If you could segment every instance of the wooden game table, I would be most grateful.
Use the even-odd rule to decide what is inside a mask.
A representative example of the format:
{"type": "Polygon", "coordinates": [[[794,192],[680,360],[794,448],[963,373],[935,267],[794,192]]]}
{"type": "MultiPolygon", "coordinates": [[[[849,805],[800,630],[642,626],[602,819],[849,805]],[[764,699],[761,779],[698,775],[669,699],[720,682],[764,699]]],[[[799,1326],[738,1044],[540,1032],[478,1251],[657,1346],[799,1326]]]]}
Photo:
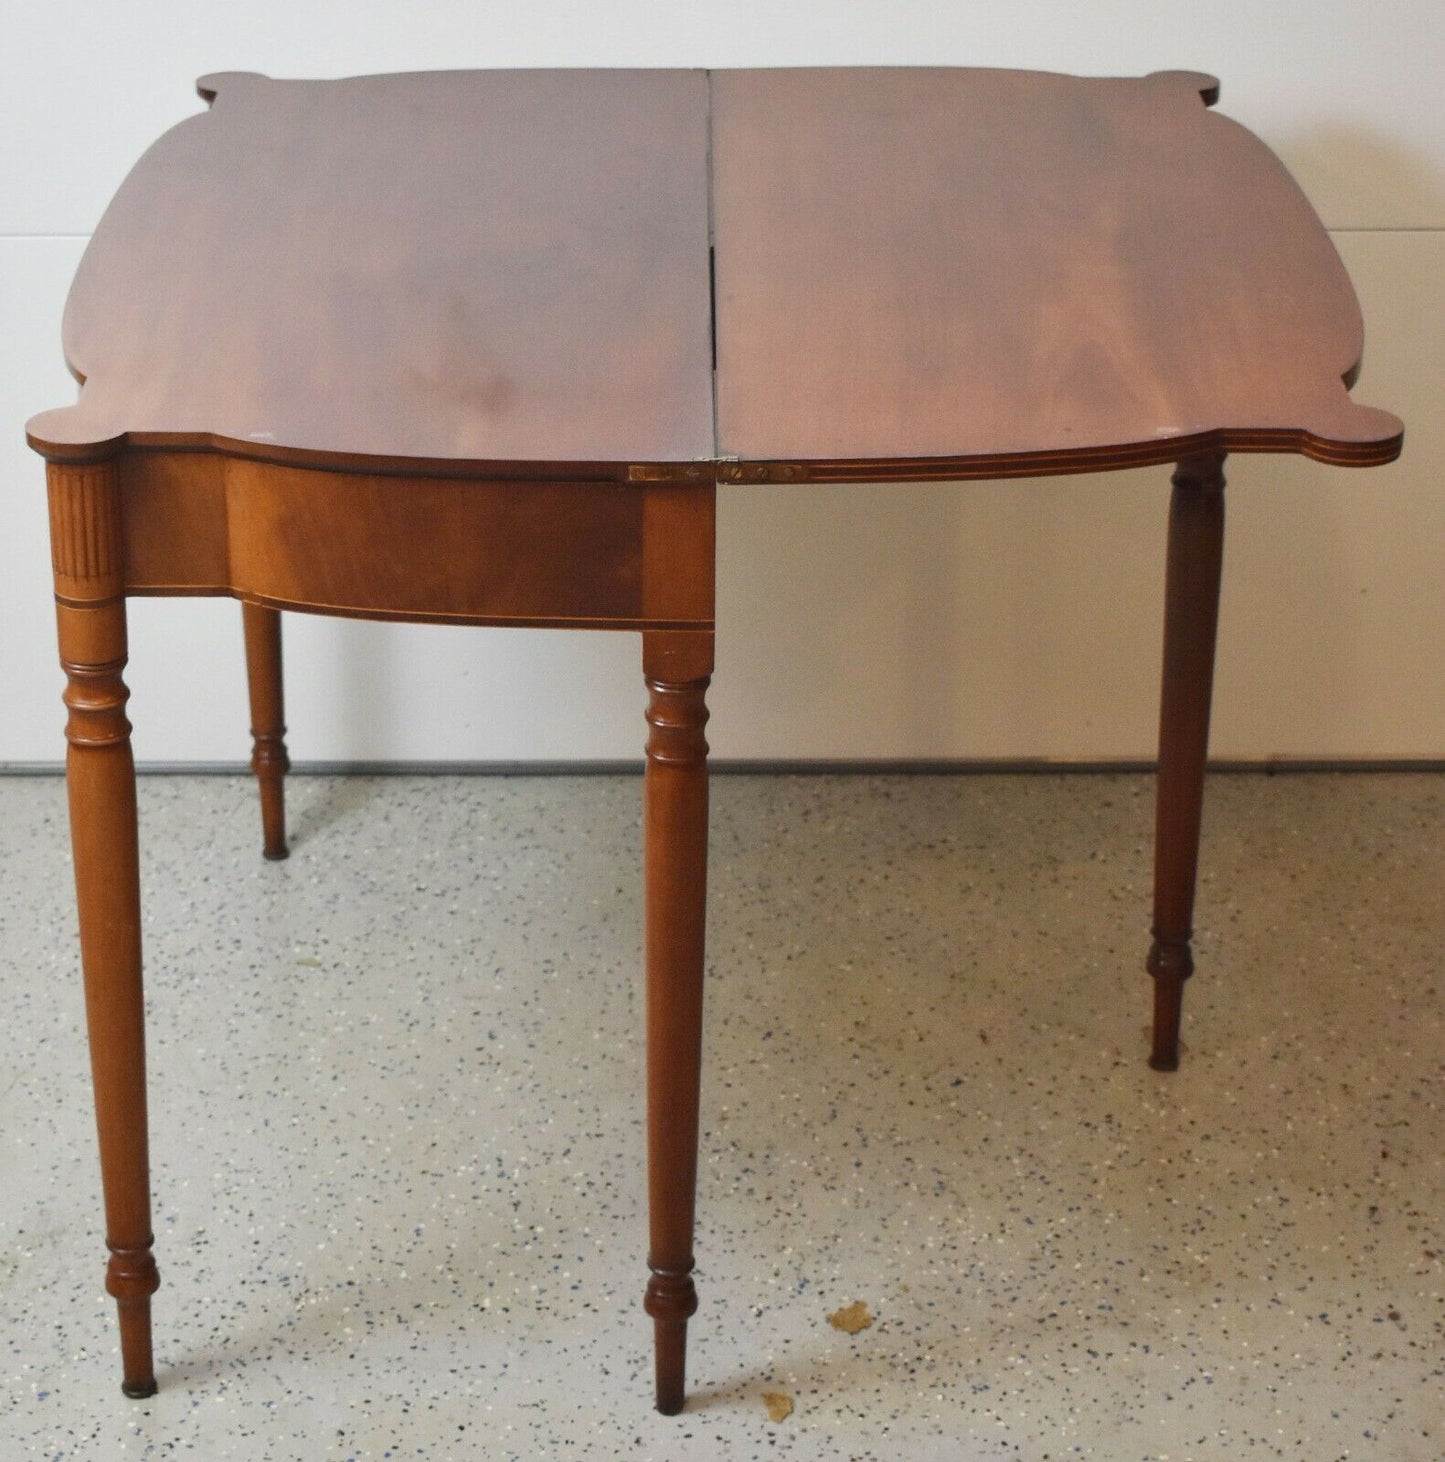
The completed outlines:
{"type": "Polygon", "coordinates": [[[965,480],[1171,465],[1153,943],[1155,1067],[1177,1065],[1181,987],[1192,969],[1190,941],[1220,575],[1226,452],[1294,452],[1338,466],[1383,464],[1400,450],[1399,420],[1349,398],[1363,340],[1356,298],[1325,231],[1279,161],[1246,130],[1210,110],[1217,84],[1190,72],[1118,80],[944,68],[703,71],[491,71],[296,81],[226,73],[199,83],[210,110],[180,123],[144,154],[105,215],[81,263],[64,317],[65,356],[83,386],[78,402],[33,418],[28,440],[47,460],[60,655],[68,680],[68,776],[84,974],[110,1254],[106,1286],[119,1303],[126,1394],[155,1392],[149,1301],[158,1283],[151,1236],[134,772],[126,713],[126,599],[132,595],[229,595],[242,601],[266,854],[285,856],[280,610],[433,622],[638,631],[649,699],[644,800],[650,1245],[645,1307],[655,1322],[658,1408],[682,1407],[686,1321],[696,1308],[692,1257],[707,856],[706,691],[714,660],[714,501],[718,485],[965,480]]]}

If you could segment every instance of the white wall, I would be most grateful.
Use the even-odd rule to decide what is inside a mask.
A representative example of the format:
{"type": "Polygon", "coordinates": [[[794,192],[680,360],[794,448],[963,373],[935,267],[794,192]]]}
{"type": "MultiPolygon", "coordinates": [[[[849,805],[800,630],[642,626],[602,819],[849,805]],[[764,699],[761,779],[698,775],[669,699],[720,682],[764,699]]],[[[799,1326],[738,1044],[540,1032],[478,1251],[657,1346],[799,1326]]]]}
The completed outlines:
{"type": "MultiPolygon", "coordinates": [[[[0,653],[0,762],[56,761],[61,747],[40,462],[23,447],[23,420],[71,397],[57,342],[61,302],[86,236],[135,156],[166,127],[197,108],[192,78],[217,69],[323,76],[382,70],[499,65],[997,64],[1116,75],[1185,67],[1221,76],[1223,109],[1262,135],[1290,165],[1332,230],[1363,301],[1369,342],[1358,396],[1406,418],[1407,451],[1398,465],[1362,474],[1277,457],[1234,458],[1213,747],[1220,756],[1445,756],[1445,430],[1438,400],[1445,377],[1445,115],[1439,103],[1445,22],[1438,0],[1112,1],[1084,6],[1013,0],[681,4],[634,0],[490,5],[252,0],[244,6],[161,0],[127,4],[8,0],[0,11],[0,653]]],[[[711,742],[725,757],[1130,757],[1150,754],[1155,722],[1166,471],[963,487],[738,488],[722,496],[718,663],[711,742]]],[[[643,737],[636,637],[367,625],[287,616],[289,718],[296,758],[506,759],[634,756],[643,737]]],[[[230,601],[134,604],[131,678],[137,754],[147,760],[236,760],[248,753],[238,610],[230,601]]]]}

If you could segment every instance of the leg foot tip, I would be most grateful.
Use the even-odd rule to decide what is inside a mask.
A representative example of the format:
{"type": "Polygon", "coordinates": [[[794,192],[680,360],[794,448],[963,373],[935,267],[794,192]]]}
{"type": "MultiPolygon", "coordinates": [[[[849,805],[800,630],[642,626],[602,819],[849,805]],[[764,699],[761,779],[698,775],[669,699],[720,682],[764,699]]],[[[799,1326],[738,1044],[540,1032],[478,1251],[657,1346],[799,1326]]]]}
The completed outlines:
{"type": "Polygon", "coordinates": [[[1156,1054],[1149,1057],[1148,1064],[1153,1070],[1164,1072],[1176,1072],[1180,1064],[1177,1054],[1172,1057],[1164,1057],[1156,1054]]]}
{"type": "Polygon", "coordinates": [[[677,1415],[683,1410],[684,1398],[681,1394],[675,1396],[658,1394],[655,1410],[660,1414],[668,1416],[677,1415]]]}
{"type": "Polygon", "coordinates": [[[283,845],[278,849],[272,849],[268,848],[263,850],[263,857],[268,861],[279,862],[289,858],[290,852],[289,846],[283,845]]]}
{"type": "Polygon", "coordinates": [[[154,1378],[146,1381],[134,1382],[127,1381],[122,1383],[122,1391],[125,1396],[132,1399],[145,1399],[155,1396],[159,1389],[154,1378]]]}

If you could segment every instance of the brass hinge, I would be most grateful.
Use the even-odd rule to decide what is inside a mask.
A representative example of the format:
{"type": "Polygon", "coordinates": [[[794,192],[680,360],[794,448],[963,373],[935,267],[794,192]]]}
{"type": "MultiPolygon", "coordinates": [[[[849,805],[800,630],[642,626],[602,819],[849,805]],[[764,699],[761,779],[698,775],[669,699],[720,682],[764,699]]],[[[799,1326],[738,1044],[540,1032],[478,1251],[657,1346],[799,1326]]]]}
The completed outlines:
{"type": "Polygon", "coordinates": [[[789,483],[804,482],[809,479],[808,469],[802,464],[774,462],[741,462],[732,460],[710,463],[672,464],[630,464],[627,470],[627,481],[636,483],[657,482],[698,482],[715,480],[721,483],[789,483]]]}
{"type": "Polygon", "coordinates": [[[804,465],[780,462],[734,462],[720,465],[718,475],[719,482],[744,483],[803,482],[808,480],[808,471],[804,465]]]}
{"type": "Polygon", "coordinates": [[[627,478],[628,482],[701,482],[712,478],[712,464],[633,464],[628,467],[627,478]]]}

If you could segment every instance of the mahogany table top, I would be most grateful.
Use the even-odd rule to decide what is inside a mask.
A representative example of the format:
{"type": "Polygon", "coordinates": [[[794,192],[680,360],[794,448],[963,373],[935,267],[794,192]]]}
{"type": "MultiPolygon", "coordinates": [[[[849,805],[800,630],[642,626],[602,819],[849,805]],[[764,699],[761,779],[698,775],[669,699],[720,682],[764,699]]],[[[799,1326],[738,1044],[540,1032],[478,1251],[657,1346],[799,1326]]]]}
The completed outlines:
{"type": "Polygon", "coordinates": [[[201,81],[212,108],[167,132],[137,164],[99,225],[73,285],[63,325],[67,360],[84,385],[78,403],[34,418],[29,438],[46,455],[76,458],[116,444],[199,447],[303,463],[459,473],[771,480],[996,476],[1171,461],[1196,448],[1290,451],[1356,465],[1387,461],[1399,451],[1399,420],[1349,399],[1363,339],[1356,297],[1323,227],[1278,160],[1244,128],[1208,110],[1213,81],[1186,72],[1113,80],[964,68],[734,71],[480,71],[283,82],[240,72],[201,81]]]}

